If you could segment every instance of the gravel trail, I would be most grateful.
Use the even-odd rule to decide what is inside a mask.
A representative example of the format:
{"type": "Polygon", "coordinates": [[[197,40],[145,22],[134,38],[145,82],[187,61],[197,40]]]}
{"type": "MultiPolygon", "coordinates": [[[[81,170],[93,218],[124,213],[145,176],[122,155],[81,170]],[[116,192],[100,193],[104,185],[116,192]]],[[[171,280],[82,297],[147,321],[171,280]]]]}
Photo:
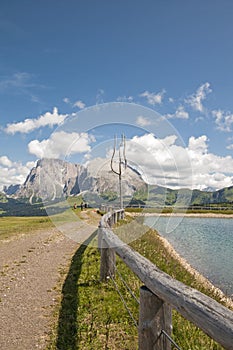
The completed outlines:
{"type": "Polygon", "coordinates": [[[53,228],[22,235],[13,239],[0,242],[0,350],[27,350],[44,349],[49,336],[53,314],[60,292],[55,289],[60,278],[60,270],[66,266],[79,245],[61,234],[56,228],[53,228]]]}

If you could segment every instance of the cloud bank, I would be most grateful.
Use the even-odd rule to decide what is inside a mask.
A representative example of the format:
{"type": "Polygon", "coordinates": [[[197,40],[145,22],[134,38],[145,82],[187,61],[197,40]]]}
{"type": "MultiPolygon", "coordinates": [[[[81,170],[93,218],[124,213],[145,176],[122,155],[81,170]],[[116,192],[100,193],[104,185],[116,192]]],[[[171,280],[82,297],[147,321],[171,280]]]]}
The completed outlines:
{"type": "Polygon", "coordinates": [[[68,115],[69,114],[60,114],[59,115],[58,110],[55,106],[52,113],[47,111],[44,115],[42,115],[35,119],[26,119],[22,122],[7,124],[7,127],[5,128],[5,132],[13,135],[18,132],[19,133],[29,133],[39,128],[47,126],[52,127],[58,125],[60,125],[65,120],[68,115]]]}
{"type": "Polygon", "coordinates": [[[4,186],[8,186],[18,184],[23,184],[32,167],[35,165],[35,162],[27,162],[26,164],[22,164],[22,162],[15,162],[11,160],[6,156],[5,155],[0,157],[0,177],[1,181],[0,186],[0,190],[2,190],[4,186]]]}
{"type": "Polygon", "coordinates": [[[45,139],[41,141],[37,140],[32,140],[28,145],[28,152],[40,158],[60,158],[68,156],[79,153],[90,152],[91,148],[90,144],[96,140],[93,137],[87,133],[80,133],[72,132],[74,133],[69,133],[62,131],[58,132],[54,132],[49,139],[45,139]]]}
{"type": "MultiPolygon", "coordinates": [[[[176,145],[177,136],[172,135],[159,139],[152,134],[145,134],[142,136],[135,136],[127,140],[126,145],[126,153],[128,161],[141,172],[146,182],[175,189],[182,188],[187,188],[204,190],[207,188],[218,189],[233,185],[233,159],[231,156],[221,157],[209,152],[208,147],[208,139],[206,135],[198,137],[190,137],[187,146],[176,145]]],[[[39,158],[62,158],[77,154],[89,155],[91,151],[92,143],[96,141],[93,136],[86,133],[67,133],[62,131],[60,132],[54,132],[49,139],[40,140],[32,140],[28,145],[29,152],[39,158]]],[[[29,162],[24,165],[20,162],[13,162],[5,155],[0,158],[0,170],[1,186],[13,184],[22,184],[25,180],[34,162],[29,162]]],[[[113,151],[107,150],[107,157],[113,151]]]]}
{"type": "Polygon", "coordinates": [[[146,180],[150,183],[164,186],[172,188],[190,188],[203,190],[207,188],[219,189],[233,185],[233,159],[231,156],[221,157],[208,152],[208,139],[206,134],[196,138],[191,136],[187,147],[181,146],[176,144],[177,137],[174,135],[168,136],[163,139],[158,139],[151,134],[146,134],[140,137],[135,136],[127,142],[127,157],[133,163],[142,171],[146,180]]]}

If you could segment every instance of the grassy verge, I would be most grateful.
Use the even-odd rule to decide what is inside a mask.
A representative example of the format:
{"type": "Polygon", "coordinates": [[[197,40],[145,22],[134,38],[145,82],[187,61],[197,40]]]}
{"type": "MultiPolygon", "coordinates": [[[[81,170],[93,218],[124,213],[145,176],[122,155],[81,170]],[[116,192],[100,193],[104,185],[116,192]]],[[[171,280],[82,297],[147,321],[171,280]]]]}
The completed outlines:
{"type": "MultiPolygon", "coordinates": [[[[127,312],[124,308],[112,282],[104,283],[100,283],[99,278],[99,274],[100,258],[98,249],[90,246],[82,245],[74,255],[62,288],[62,297],[60,307],[57,311],[58,324],[52,336],[52,340],[47,349],[50,350],[100,349],[136,349],[137,343],[137,330],[127,312]]],[[[138,312],[136,303],[130,301],[132,311],[136,318],[138,312]]]]}
{"type": "MultiPolygon", "coordinates": [[[[8,216],[0,217],[0,240],[6,239],[15,236],[23,234],[29,233],[35,230],[53,227],[56,224],[60,224],[68,222],[73,222],[75,213],[79,218],[81,212],[80,207],[74,210],[73,207],[74,203],[79,206],[80,202],[80,198],[70,198],[68,202],[68,209],[64,208],[61,211],[61,212],[50,217],[48,216],[8,216]]],[[[62,204],[58,203],[53,205],[53,208],[62,204]]],[[[67,206],[67,203],[61,203],[67,206]]]]}
{"type": "Polygon", "coordinates": [[[33,230],[35,230],[43,228],[52,227],[52,223],[48,217],[43,216],[41,217],[4,217],[0,218],[0,240],[9,238],[15,235],[31,232],[33,230]]]}
{"type": "MultiPolygon", "coordinates": [[[[131,295],[122,281],[122,277],[134,292],[137,298],[139,297],[139,290],[141,283],[138,279],[126,266],[121,260],[117,258],[117,271],[115,281],[120,292],[127,302],[127,306],[131,313],[131,317],[123,303],[114,283],[111,279],[106,283],[99,283],[100,254],[97,248],[84,244],[76,252],[68,269],[65,273],[66,277],[62,289],[62,294],[59,307],[56,311],[56,316],[58,323],[54,329],[47,350],[71,350],[82,349],[86,350],[97,349],[113,349],[129,350],[137,349],[137,329],[134,324],[134,320],[138,321],[138,303],[131,295]]],[[[213,292],[205,287],[174,258],[170,256],[156,232],[150,229],[145,235],[131,244],[133,248],[153,262],[162,270],[186,284],[193,287],[210,296],[216,298],[213,292]]],[[[223,349],[195,326],[181,317],[177,312],[173,310],[173,338],[182,349],[203,350],[218,350],[223,349]]]]}
{"type": "Polygon", "coordinates": [[[171,214],[169,213],[186,214],[214,214],[218,215],[223,214],[231,215],[233,214],[233,210],[230,208],[219,209],[218,207],[211,209],[180,209],[175,207],[153,208],[132,208],[128,207],[125,211],[131,213],[144,213],[142,214],[148,213],[152,214],[154,213],[171,214]]]}
{"type": "MultiPolygon", "coordinates": [[[[157,233],[153,230],[149,230],[141,239],[132,243],[133,248],[145,256],[162,270],[170,275],[174,278],[196,289],[220,302],[220,300],[212,291],[207,288],[181,265],[179,261],[172,257],[162,243],[157,233]]],[[[224,349],[207,336],[199,329],[188,321],[184,319],[181,315],[174,310],[173,313],[173,338],[182,349],[192,349],[211,350],[224,349]]]]}

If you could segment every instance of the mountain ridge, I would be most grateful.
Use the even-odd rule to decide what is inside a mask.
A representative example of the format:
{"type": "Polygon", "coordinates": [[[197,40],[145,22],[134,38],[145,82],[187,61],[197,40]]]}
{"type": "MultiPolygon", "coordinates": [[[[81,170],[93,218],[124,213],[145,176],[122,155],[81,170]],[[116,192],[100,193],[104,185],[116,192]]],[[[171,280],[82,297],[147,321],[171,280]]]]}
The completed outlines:
{"type": "MultiPolygon", "coordinates": [[[[97,158],[89,162],[85,165],[72,163],[58,159],[43,158],[37,161],[36,166],[31,169],[23,185],[12,185],[7,188],[5,187],[3,193],[8,197],[14,198],[18,200],[27,198],[31,203],[39,199],[48,200],[76,195],[87,191],[109,198],[117,197],[119,192],[119,182],[118,176],[111,171],[109,160],[97,158]]],[[[122,177],[122,191],[125,197],[131,198],[130,204],[143,204],[147,203],[153,205],[183,205],[187,206],[187,203],[192,206],[225,203],[233,204],[233,186],[214,191],[207,191],[184,189],[177,190],[155,185],[149,185],[145,183],[139,172],[129,165],[122,177]]]]}
{"type": "MultiPolygon", "coordinates": [[[[97,158],[91,161],[86,165],[76,164],[65,161],[64,160],[43,158],[43,159],[38,160],[36,166],[31,169],[23,185],[12,185],[4,189],[4,193],[15,198],[30,198],[31,203],[34,198],[40,198],[43,200],[52,200],[73,195],[77,195],[85,191],[101,194],[107,192],[118,192],[118,178],[111,170],[109,161],[101,158],[97,158]]],[[[139,173],[130,167],[128,167],[124,172],[124,179],[122,179],[122,189],[124,194],[128,196],[132,196],[134,192],[138,189],[147,187],[139,173]]]]}

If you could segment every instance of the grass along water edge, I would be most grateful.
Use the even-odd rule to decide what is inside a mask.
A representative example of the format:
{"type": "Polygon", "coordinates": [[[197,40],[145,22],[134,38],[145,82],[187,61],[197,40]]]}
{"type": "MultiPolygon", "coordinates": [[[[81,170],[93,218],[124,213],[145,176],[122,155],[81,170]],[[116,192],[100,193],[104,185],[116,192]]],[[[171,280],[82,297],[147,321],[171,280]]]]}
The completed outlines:
{"type": "MultiPolygon", "coordinates": [[[[137,349],[137,330],[116,289],[115,285],[111,279],[106,283],[100,283],[99,278],[100,259],[99,250],[91,246],[83,245],[78,249],[66,271],[63,271],[63,281],[58,288],[63,290],[55,312],[55,321],[51,336],[51,341],[46,350],[105,349],[137,349]]],[[[186,284],[206,294],[224,304],[224,300],[205,284],[194,274],[186,269],[176,257],[172,255],[156,231],[149,229],[148,232],[131,244],[134,249],[157,265],[160,269],[186,284]]],[[[212,340],[199,329],[173,310],[173,338],[182,349],[222,350],[222,347],[212,340]]],[[[138,279],[118,257],[117,260],[117,269],[129,285],[137,297],[139,297],[139,289],[142,283],[138,279]]],[[[138,305],[126,289],[120,277],[116,273],[116,282],[120,292],[124,297],[134,319],[138,320],[138,305]]],[[[125,223],[131,218],[127,218],[121,223],[125,223]]]]}

